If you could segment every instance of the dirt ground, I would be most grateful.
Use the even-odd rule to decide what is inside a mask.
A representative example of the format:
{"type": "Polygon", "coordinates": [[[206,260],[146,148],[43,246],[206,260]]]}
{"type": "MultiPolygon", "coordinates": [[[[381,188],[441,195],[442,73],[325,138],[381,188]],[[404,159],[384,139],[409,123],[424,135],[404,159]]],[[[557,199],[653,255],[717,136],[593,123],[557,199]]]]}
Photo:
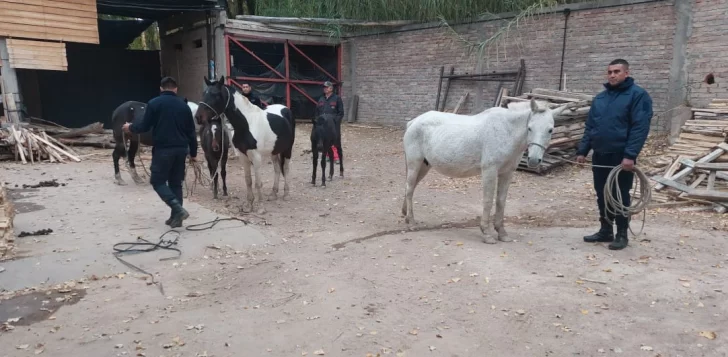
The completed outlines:
{"type": "MultiPolygon", "coordinates": [[[[250,220],[250,226],[228,221],[204,231],[180,230],[181,258],[159,261],[176,253],[161,250],[124,258],[152,273],[155,280],[122,264],[112,256],[114,243],[133,241],[138,236],[157,242],[168,212],[149,185],[135,186],[127,173],[122,173],[129,186],[114,186],[110,150],[88,150],[83,163],[59,165],[0,164],[0,179],[9,183],[18,208],[16,232],[52,228],[53,234],[18,238],[20,258],[1,263],[0,284],[5,300],[0,302],[0,334],[0,356],[494,356],[728,356],[728,304],[726,219],[713,213],[682,213],[669,209],[650,209],[643,235],[630,239],[630,248],[612,252],[603,244],[583,244],[582,237],[596,228],[596,205],[588,169],[568,166],[543,176],[520,172],[514,178],[506,206],[506,227],[515,243],[482,244],[477,223],[482,211],[480,179],[452,180],[431,171],[415,192],[415,217],[419,223],[445,228],[410,232],[399,212],[405,183],[400,129],[344,127],[344,179],[335,176],[326,188],[311,186],[310,126],[299,125],[292,169],[290,201],[264,202],[267,214],[243,216],[239,211],[245,191],[240,160],[230,159],[228,170],[229,197],[213,200],[209,189],[197,187],[185,204],[192,213],[187,225],[232,215],[250,220]],[[21,185],[54,178],[68,186],[23,189],[21,185]]],[[[270,192],[274,168],[263,169],[263,194],[270,192]]]]}

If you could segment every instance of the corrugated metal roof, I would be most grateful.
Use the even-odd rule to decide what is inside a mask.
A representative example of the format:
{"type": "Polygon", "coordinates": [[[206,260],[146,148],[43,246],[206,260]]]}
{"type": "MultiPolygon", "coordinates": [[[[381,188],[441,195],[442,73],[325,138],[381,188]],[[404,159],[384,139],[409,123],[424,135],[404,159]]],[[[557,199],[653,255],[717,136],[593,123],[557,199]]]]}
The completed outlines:
{"type": "Polygon", "coordinates": [[[97,9],[98,13],[112,15],[159,20],[178,13],[191,11],[224,10],[227,8],[227,1],[223,0],[97,0],[97,9]]]}

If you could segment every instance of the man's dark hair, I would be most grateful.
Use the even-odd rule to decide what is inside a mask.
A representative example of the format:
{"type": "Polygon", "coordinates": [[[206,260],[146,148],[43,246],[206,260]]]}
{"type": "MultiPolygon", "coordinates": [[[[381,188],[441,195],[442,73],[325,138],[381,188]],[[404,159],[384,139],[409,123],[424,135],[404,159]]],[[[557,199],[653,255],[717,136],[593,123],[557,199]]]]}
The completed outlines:
{"type": "Polygon", "coordinates": [[[177,83],[174,78],[170,77],[165,77],[161,80],[160,84],[161,88],[166,89],[173,89],[177,88],[177,83]]]}
{"type": "Polygon", "coordinates": [[[616,59],[609,63],[610,67],[612,65],[622,65],[627,69],[629,69],[629,62],[623,59],[616,59]]]}

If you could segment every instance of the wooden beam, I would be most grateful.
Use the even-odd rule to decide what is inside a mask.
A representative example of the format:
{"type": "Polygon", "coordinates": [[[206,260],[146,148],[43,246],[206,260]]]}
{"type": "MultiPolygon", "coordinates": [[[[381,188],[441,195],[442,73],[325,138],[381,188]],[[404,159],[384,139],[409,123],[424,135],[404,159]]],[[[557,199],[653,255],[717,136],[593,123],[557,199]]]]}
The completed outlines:
{"type": "MultiPolygon", "coordinates": [[[[728,144],[724,143],[720,143],[716,149],[709,154],[698,160],[700,163],[713,161],[728,151],[728,144]]],[[[687,175],[695,169],[691,167],[687,167],[676,174],[670,177],[665,177],[674,181],[679,179],[687,175]]],[[[657,191],[664,188],[665,184],[659,183],[653,189],[657,191]]]]}
{"type": "Polygon", "coordinates": [[[668,179],[662,176],[657,175],[650,178],[653,180],[665,186],[668,186],[676,189],[683,192],[689,193],[693,191],[694,190],[690,187],[682,184],[670,179],[668,179]]]}
{"type": "Polygon", "coordinates": [[[285,17],[273,17],[250,15],[237,15],[235,19],[253,21],[268,24],[305,24],[328,25],[336,24],[340,25],[351,26],[376,27],[398,27],[412,24],[415,22],[402,20],[394,21],[386,21],[382,22],[361,20],[339,19],[313,18],[285,17]]]}
{"type": "MultiPolygon", "coordinates": [[[[694,168],[696,162],[692,160],[685,158],[679,160],[680,163],[685,166],[689,168],[694,168]]],[[[716,178],[728,181],[728,173],[712,171],[712,172],[716,172],[716,178]]]]}
{"type": "Polygon", "coordinates": [[[690,198],[703,199],[711,201],[719,201],[724,202],[728,201],[728,192],[724,192],[712,190],[707,190],[705,189],[697,190],[698,189],[690,191],[687,196],[690,198]]]}
{"type": "Polygon", "coordinates": [[[717,171],[724,171],[728,170],[728,163],[706,163],[696,162],[694,166],[695,169],[699,169],[717,171]]]}

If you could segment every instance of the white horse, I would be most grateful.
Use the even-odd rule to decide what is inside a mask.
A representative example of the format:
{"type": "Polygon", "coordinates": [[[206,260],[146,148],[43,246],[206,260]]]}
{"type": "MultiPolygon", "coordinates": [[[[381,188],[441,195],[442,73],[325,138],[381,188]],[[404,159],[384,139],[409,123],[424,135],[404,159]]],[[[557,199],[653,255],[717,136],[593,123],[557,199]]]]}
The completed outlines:
{"type": "Polygon", "coordinates": [[[464,178],[481,174],[483,190],[483,212],[480,224],[484,243],[496,243],[493,233],[488,230],[494,195],[497,186],[496,210],[494,218],[494,226],[499,240],[506,242],[511,240],[505,230],[503,221],[506,197],[512,176],[523,156],[524,151],[528,149],[527,163],[531,168],[540,164],[546,149],[550,142],[554,125],[554,117],[563,111],[568,105],[552,109],[533,100],[529,102],[512,103],[508,108],[494,107],[472,116],[454,114],[435,111],[429,111],[409,121],[403,139],[407,174],[404,199],[402,210],[406,223],[414,225],[412,200],[415,187],[426,175],[431,168],[444,175],[453,178],[464,178]]]}
{"type": "Polygon", "coordinates": [[[224,75],[219,81],[211,81],[204,77],[207,87],[204,92],[202,100],[196,114],[197,121],[204,122],[222,116],[229,121],[234,129],[232,140],[233,145],[243,154],[243,160],[247,190],[247,200],[242,208],[244,212],[256,211],[261,214],[265,212],[261,202],[261,195],[262,182],[260,176],[263,159],[268,157],[272,160],[275,172],[273,187],[267,200],[276,200],[279,189],[279,180],[282,172],[284,179],[284,194],[283,199],[287,200],[289,196],[289,185],[288,181],[289,167],[295,136],[295,122],[289,108],[279,104],[270,105],[264,110],[254,105],[244,96],[234,88],[224,84],[224,75]],[[251,165],[255,174],[255,191],[252,186],[251,165]]]}

